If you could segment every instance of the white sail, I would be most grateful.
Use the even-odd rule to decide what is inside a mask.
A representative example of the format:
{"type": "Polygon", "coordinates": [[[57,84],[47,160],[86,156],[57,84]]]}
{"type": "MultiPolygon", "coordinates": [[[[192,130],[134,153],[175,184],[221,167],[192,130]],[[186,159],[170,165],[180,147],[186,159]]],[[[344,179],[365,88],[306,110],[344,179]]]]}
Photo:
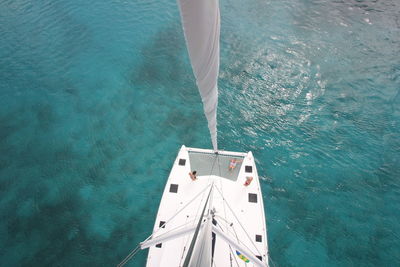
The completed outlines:
{"type": "Polygon", "coordinates": [[[178,0],[185,37],[191,63],[203,104],[204,112],[208,122],[208,126],[210,133],[214,151],[217,151],[217,126],[216,115],[218,99],[218,93],[217,84],[219,69],[219,46],[220,24],[219,4],[217,0],[178,0]]]}

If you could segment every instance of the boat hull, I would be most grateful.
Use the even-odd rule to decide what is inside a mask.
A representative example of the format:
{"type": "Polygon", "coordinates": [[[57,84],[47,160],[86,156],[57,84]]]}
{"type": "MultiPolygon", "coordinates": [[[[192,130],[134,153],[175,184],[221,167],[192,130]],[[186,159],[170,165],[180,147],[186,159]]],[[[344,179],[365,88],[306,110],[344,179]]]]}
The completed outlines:
{"type": "MultiPolygon", "coordinates": [[[[163,193],[153,230],[153,239],[172,232],[195,226],[200,217],[201,209],[205,203],[209,188],[213,187],[212,208],[214,215],[214,226],[244,247],[248,248],[264,265],[268,267],[268,251],[266,225],[262,194],[255,162],[251,152],[245,153],[221,151],[216,154],[211,150],[192,148],[182,146],[173,165],[163,193]],[[191,180],[189,173],[197,170],[197,179],[191,180]],[[233,158],[237,161],[235,167],[230,169],[229,166],[235,165],[231,163],[233,158]]],[[[193,231],[150,247],[147,260],[147,266],[182,266],[191,241],[193,236],[193,231]]],[[[213,266],[253,266],[255,263],[248,260],[242,252],[236,249],[224,240],[213,234],[213,266]]]]}

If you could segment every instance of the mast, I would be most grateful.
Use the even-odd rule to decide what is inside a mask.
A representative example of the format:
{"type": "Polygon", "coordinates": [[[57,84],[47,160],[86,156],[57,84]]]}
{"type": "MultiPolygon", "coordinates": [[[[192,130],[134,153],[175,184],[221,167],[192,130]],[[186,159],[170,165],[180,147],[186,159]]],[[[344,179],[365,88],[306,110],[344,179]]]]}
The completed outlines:
{"type": "Polygon", "coordinates": [[[213,185],[212,185],[207,198],[201,214],[194,234],[189,248],[184,261],[183,267],[194,267],[211,266],[211,220],[211,216],[210,209],[212,202],[208,203],[213,190],[213,185]],[[205,223],[204,228],[199,239],[198,238],[199,232],[203,222],[203,219],[205,223]],[[207,217],[205,221],[204,219],[204,214],[206,210],[208,204],[209,208],[207,213],[207,217]]]}

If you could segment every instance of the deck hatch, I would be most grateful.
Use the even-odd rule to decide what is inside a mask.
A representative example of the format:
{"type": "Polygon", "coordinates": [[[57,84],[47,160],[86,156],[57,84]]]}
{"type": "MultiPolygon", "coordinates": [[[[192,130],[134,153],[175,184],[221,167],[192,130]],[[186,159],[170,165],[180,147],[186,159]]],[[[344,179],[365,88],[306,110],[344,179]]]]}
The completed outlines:
{"type": "Polygon", "coordinates": [[[257,235],[255,236],[256,242],[262,242],[262,236],[261,235],[257,235]]]}
{"type": "Polygon", "coordinates": [[[246,165],[245,168],[245,172],[248,173],[252,173],[252,166],[250,166],[246,165]]]}
{"type": "Polygon", "coordinates": [[[179,159],[179,165],[181,166],[185,166],[186,162],[186,159],[179,159]]]}
{"type": "Polygon", "coordinates": [[[156,245],[157,248],[161,248],[162,247],[162,243],[160,243],[156,245]]]}
{"type": "Polygon", "coordinates": [[[253,203],[257,203],[257,194],[251,193],[249,193],[248,196],[249,196],[249,200],[248,201],[253,203]]]}
{"type": "Polygon", "coordinates": [[[171,183],[169,192],[173,193],[177,193],[178,191],[178,184],[172,184],[171,183]]]}
{"type": "Polygon", "coordinates": [[[159,224],[160,229],[161,228],[165,228],[165,221],[160,221],[159,224]]]}

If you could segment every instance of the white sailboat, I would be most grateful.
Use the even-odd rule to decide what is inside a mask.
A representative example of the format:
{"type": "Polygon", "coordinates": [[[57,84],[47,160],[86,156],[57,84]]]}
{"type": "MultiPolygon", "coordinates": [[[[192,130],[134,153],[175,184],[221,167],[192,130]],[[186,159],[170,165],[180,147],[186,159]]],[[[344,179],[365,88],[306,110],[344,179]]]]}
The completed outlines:
{"type": "Polygon", "coordinates": [[[251,152],[245,153],[222,151],[215,154],[213,150],[190,148],[182,146],[174,163],[163,194],[153,231],[153,235],[148,239],[140,244],[142,249],[149,248],[147,266],[268,266],[268,250],[265,217],[261,191],[255,162],[251,152]],[[193,170],[197,170],[197,180],[192,180],[188,174],[193,170]],[[230,169],[232,159],[236,162],[235,168],[230,169]]]}
{"type": "MultiPolygon", "coordinates": [[[[160,204],[152,235],[140,244],[139,249],[149,249],[147,260],[147,267],[162,266],[194,266],[202,267],[211,266],[268,266],[269,261],[265,218],[262,195],[255,161],[251,152],[246,153],[219,151],[217,144],[216,114],[218,98],[217,84],[219,69],[219,44],[220,20],[218,0],[178,0],[186,42],[193,70],[203,103],[204,110],[208,123],[213,149],[201,149],[182,146],[172,167],[160,204]],[[194,178],[193,171],[197,172],[194,178]]],[[[119,266],[124,265],[137,252],[135,248],[119,266]]]]}

